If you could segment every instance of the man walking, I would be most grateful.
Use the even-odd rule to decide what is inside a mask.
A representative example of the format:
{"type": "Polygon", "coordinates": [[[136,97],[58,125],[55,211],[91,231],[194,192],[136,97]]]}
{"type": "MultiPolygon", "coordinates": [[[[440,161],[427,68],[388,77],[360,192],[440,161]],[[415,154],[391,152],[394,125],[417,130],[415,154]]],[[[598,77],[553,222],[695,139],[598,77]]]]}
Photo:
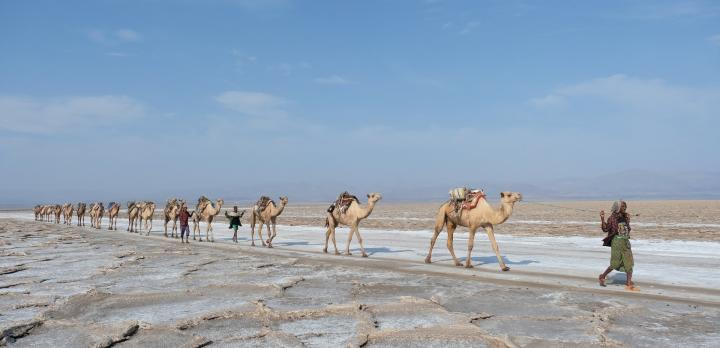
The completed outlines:
{"type": "Polygon", "coordinates": [[[189,243],[189,219],[195,212],[188,212],[187,207],[183,202],[179,215],[181,234],[181,243],[189,243]]]}

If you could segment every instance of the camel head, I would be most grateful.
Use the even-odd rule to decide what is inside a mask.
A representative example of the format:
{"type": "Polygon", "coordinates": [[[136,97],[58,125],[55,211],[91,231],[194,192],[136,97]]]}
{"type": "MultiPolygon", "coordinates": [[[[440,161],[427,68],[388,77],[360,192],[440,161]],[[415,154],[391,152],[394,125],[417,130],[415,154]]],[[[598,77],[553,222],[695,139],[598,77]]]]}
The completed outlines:
{"type": "Polygon", "coordinates": [[[506,203],[511,204],[522,200],[522,195],[521,193],[513,192],[502,192],[500,193],[501,201],[502,203],[506,203]]]}
{"type": "Polygon", "coordinates": [[[379,193],[369,193],[371,194],[367,194],[368,201],[370,204],[370,202],[374,203],[382,199],[382,195],[379,193]]]}
{"type": "Polygon", "coordinates": [[[286,206],[288,202],[288,200],[287,196],[280,196],[279,198],[281,205],[282,206],[286,206]]]}

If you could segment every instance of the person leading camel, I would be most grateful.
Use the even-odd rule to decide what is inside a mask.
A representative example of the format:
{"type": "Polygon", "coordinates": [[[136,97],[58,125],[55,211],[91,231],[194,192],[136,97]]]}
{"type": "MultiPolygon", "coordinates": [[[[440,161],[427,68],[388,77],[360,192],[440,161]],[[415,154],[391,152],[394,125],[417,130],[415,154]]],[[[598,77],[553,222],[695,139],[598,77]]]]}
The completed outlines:
{"type": "Polygon", "coordinates": [[[232,239],[236,244],[237,242],[237,233],[238,227],[242,226],[241,223],[240,218],[244,215],[245,211],[240,212],[239,213],[237,205],[233,207],[233,211],[232,213],[228,213],[227,209],[225,212],[225,216],[229,221],[230,219],[230,224],[229,228],[234,230],[234,233],[232,239]]]}
{"type": "Polygon", "coordinates": [[[183,204],[178,215],[180,223],[181,233],[181,243],[189,243],[189,219],[195,212],[188,212],[186,204],[183,204]]]}
{"type": "Polygon", "coordinates": [[[608,274],[614,270],[622,272],[626,272],[627,278],[625,289],[629,291],[639,291],[639,288],[635,287],[632,278],[634,262],[630,241],[630,231],[631,231],[629,214],[626,212],[627,206],[626,202],[622,201],[615,201],[612,207],[612,213],[606,222],[604,210],[600,212],[602,230],[608,234],[604,240],[604,246],[611,246],[611,259],[610,266],[598,277],[600,286],[605,286],[605,280],[608,274]]]}

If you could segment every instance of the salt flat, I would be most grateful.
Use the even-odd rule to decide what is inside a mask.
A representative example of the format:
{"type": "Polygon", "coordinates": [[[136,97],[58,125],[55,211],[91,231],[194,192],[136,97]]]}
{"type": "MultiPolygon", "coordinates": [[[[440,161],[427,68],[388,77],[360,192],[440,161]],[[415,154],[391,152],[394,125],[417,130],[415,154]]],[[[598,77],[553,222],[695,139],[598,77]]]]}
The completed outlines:
{"type": "MultiPolygon", "coordinates": [[[[635,241],[637,281],[644,291],[639,294],[623,292],[619,277],[607,288],[596,287],[594,277],[606,265],[608,248],[599,247],[596,238],[573,237],[559,244],[558,238],[499,236],[501,251],[513,270],[499,273],[495,258],[486,242],[478,238],[474,252],[475,270],[452,267],[442,242],[437,242],[434,265],[423,264],[429,231],[362,230],[370,258],[322,254],[322,228],[303,226],[279,226],[275,249],[248,246],[247,226],[243,227],[240,243],[232,243],[225,223],[215,223],[216,242],[183,244],[163,236],[157,223],[150,237],[121,231],[94,230],[32,221],[31,214],[0,215],[1,240],[0,311],[5,342],[16,346],[106,346],[112,344],[131,346],[199,346],[209,343],[219,346],[342,346],[346,345],[389,346],[673,346],[717,346],[720,336],[715,325],[720,317],[716,274],[718,246],[710,242],[667,242],[635,241]]],[[[463,251],[463,234],[457,238],[456,250],[463,251]]],[[[344,249],[344,230],[338,231],[340,247],[344,249]]]]}

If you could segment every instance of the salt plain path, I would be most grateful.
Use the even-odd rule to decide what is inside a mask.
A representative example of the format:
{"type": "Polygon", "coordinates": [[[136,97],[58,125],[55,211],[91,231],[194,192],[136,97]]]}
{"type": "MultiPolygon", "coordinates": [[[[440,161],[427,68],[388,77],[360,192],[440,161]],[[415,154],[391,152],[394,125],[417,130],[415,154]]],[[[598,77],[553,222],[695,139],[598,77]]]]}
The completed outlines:
{"type": "MultiPolygon", "coordinates": [[[[241,234],[240,244],[231,243],[226,224],[216,223],[216,243],[192,243],[188,246],[160,236],[158,224],[150,237],[119,231],[96,230],[35,222],[30,214],[0,214],[1,237],[0,318],[5,339],[19,346],[89,346],[117,342],[129,346],[233,345],[324,346],[348,345],[391,346],[523,346],[590,345],[677,346],[678,341],[690,346],[718,346],[720,338],[716,325],[720,318],[717,287],[718,243],[634,241],[638,284],[644,289],[641,294],[625,294],[620,284],[598,289],[593,276],[606,265],[608,251],[596,239],[498,236],[501,250],[513,271],[499,273],[495,257],[483,238],[476,238],[473,270],[453,267],[442,240],[438,241],[433,265],[423,264],[430,232],[362,230],[370,257],[322,255],[323,229],[300,226],[280,226],[275,250],[248,247],[248,233],[241,234]]],[[[458,256],[465,254],[464,234],[455,238],[458,256]]],[[[346,230],[338,230],[339,246],[344,249],[346,230]]]]}

